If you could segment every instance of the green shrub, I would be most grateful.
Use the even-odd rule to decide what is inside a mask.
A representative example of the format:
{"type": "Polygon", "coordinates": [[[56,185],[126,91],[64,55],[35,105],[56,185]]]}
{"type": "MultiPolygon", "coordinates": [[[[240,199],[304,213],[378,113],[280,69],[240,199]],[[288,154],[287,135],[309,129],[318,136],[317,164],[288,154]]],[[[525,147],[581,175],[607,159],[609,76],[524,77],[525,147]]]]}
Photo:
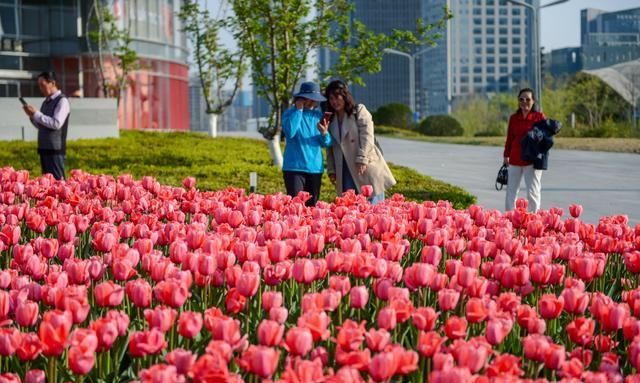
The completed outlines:
{"type": "Polygon", "coordinates": [[[433,136],[463,136],[464,130],[459,122],[454,117],[447,115],[434,115],[426,118],[419,124],[418,129],[422,134],[433,136]]]}
{"type": "Polygon", "coordinates": [[[415,124],[413,122],[411,109],[406,105],[398,103],[392,103],[379,107],[373,114],[373,120],[376,125],[387,125],[400,128],[409,129],[413,128],[415,124]]]}
{"type": "MultiPolygon", "coordinates": [[[[265,194],[285,191],[281,170],[271,164],[271,160],[265,141],[245,138],[222,137],[213,139],[201,134],[187,133],[164,133],[133,131],[120,131],[120,138],[81,140],[68,141],[66,171],[69,176],[71,169],[80,169],[93,174],[106,174],[115,176],[127,173],[138,179],[148,174],[164,184],[179,186],[186,176],[196,176],[198,190],[221,190],[230,186],[248,189],[250,172],[258,172],[258,192],[265,194]]],[[[402,193],[409,200],[433,200],[448,199],[456,208],[465,208],[475,202],[475,197],[462,189],[420,174],[414,170],[389,164],[398,183],[386,195],[390,197],[394,193],[402,193]]],[[[34,176],[40,175],[40,165],[35,142],[11,141],[0,141],[0,166],[11,166],[17,169],[26,169],[34,176]]],[[[325,175],[323,179],[320,199],[332,202],[335,198],[335,188],[325,175]]]]}

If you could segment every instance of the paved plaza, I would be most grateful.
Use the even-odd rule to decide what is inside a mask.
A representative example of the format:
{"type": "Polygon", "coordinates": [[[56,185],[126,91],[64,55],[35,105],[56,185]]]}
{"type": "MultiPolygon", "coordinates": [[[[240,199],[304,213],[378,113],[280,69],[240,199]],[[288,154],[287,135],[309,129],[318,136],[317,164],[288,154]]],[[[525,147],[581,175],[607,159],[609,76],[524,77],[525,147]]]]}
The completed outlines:
{"type": "MultiPolygon", "coordinates": [[[[549,158],[549,170],[543,172],[542,181],[542,208],[546,209],[556,206],[564,208],[567,217],[569,204],[578,203],[584,206],[583,220],[595,224],[601,216],[620,214],[628,215],[632,227],[640,222],[640,155],[635,154],[566,150],[558,150],[552,149],[549,158]]],[[[438,144],[381,137],[380,141],[387,161],[415,169],[421,173],[463,188],[478,197],[478,204],[484,207],[503,210],[506,187],[501,191],[495,190],[494,183],[497,173],[502,161],[502,147],[445,144],[438,144]]],[[[525,196],[523,186],[519,196],[525,196]]]]}

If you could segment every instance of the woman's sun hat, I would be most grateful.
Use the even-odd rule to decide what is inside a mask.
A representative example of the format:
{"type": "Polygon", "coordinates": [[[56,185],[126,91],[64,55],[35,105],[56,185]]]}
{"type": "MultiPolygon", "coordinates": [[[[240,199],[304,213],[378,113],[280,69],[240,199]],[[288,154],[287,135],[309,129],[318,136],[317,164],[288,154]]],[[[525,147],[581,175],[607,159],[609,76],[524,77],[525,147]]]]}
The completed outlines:
{"type": "Polygon", "coordinates": [[[326,98],[321,94],[319,85],[313,82],[303,82],[300,86],[299,92],[293,95],[294,99],[295,98],[299,97],[315,101],[320,102],[326,101],[326,98]]]}

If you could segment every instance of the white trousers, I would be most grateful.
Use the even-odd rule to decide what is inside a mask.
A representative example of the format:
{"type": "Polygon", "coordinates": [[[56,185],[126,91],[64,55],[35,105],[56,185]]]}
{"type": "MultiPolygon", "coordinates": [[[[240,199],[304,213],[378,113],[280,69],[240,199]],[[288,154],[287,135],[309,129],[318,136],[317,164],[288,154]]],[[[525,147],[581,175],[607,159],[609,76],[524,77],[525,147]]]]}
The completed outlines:
{"type": "Polygon", "coordinates": [[[508,181],[505,202],[505,211],[510,211],[514,209],[522,178],[524,178],[527,193],[528,205],[528,211],[536,212],[540,208],[541,200],[541,182],[542,170],[537,170],[533,168],[533,165],[524,166],[508,165],[508,181]]]}

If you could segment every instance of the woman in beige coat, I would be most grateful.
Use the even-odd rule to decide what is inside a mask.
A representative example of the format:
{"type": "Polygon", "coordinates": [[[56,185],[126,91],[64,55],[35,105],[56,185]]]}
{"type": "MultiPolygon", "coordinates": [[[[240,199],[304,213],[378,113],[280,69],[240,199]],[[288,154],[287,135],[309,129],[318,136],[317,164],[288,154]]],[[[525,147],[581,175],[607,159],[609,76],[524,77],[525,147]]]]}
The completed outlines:
{"type": "Polygon", "coordinates": [[[375,145],[374,136],[374,127],[372,117],[368,110],[361,104],[356,105],[345,83],[339,80],[330,82],[326,89],[325,95],[328,100],[328,111],[333,113],[329,128],[330,133],[333,139],[333,145],[327,149],[327,169],[330,180],[335,184],[338,196],[350,189],[354,189],[358,193],[362,192],[362,186],[371,185],[373,189],[370,202],[374,204],[384,199],[384,192],[395,184],[396,182],[379,148],[375,145]]]}

